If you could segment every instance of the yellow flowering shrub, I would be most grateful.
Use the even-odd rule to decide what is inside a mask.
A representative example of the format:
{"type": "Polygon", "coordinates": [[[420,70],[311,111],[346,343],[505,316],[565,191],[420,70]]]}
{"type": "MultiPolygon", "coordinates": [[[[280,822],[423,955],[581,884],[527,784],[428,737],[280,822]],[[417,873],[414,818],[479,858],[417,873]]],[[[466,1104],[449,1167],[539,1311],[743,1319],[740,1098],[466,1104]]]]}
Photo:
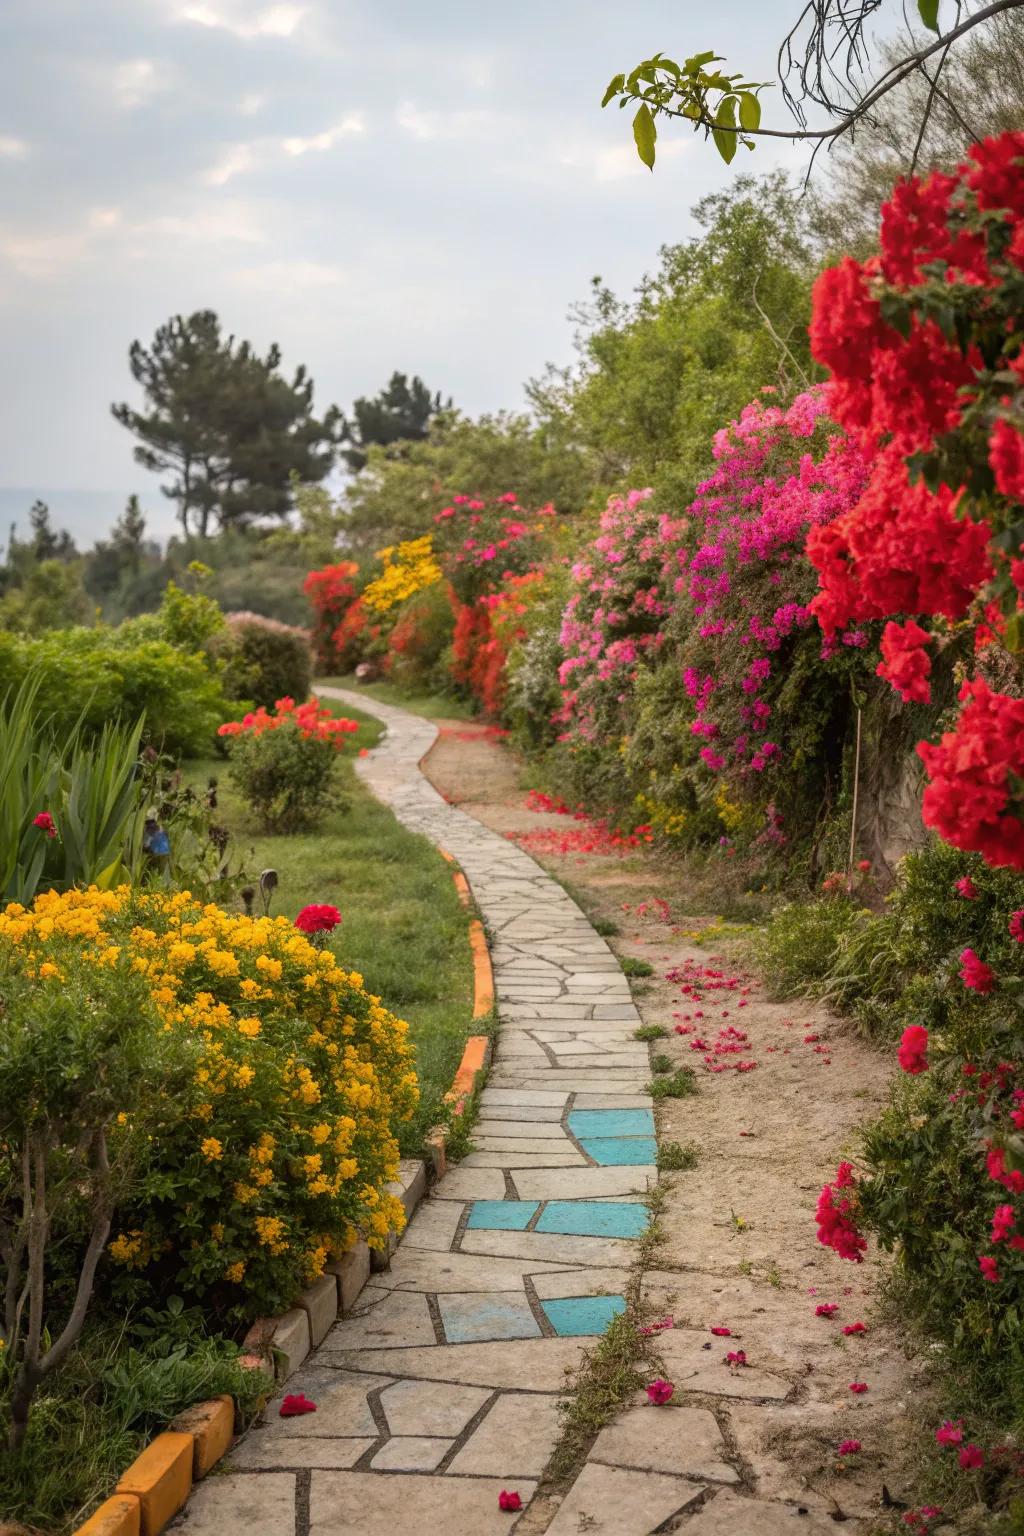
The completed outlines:
{"type": "Polygon", "coordinates": [[[144,1133],[131,1114],[116,1117],[110,1141],[137,1136],[145,1142],[134,1165],[142,1170],[120,1199],[107,1248],[108,1281],[119,1301],[176,1292],[236,1321],[282,1310],[321,1272],[330,1254],[342,1251],[361,1235],[378,1248],[404,1223],[403,1209],[385,1186],[397,1176],[399,1154],[393,1126],[411,1115],[419,1097],[407,1024],[396,1018],[325,950],[318,950],[284,918],[252,918],[198,903],[187,893],[143,893],[126,888],[42,894],[29,909],[13,904],[0,913],[0,974],[18,972],[39,986],[59,988],[90,973],[125,966],[146,984],[156,1036],[177,1032],[189,1042],[194,1063],[188,1088],[147,1109],[144,1133]]]}
{"type": "Polygon", "coordinates": [[[428,534],[419,538],[380,550],[376,555],[383,565],[382,573],[368,584],[362,594],[362,603],[375,612],[384,613],[442,579],[442,571],[434,555],[432,535],[428,534]]]}

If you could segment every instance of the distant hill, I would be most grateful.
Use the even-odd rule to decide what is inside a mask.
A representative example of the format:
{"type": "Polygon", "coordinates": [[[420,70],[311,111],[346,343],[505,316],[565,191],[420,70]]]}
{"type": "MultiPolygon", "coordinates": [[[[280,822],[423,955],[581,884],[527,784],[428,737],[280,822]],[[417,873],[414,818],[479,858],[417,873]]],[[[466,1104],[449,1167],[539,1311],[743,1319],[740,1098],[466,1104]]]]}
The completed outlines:
{"type": "MultiPolygon", "coordinates": [[[[99,539],[105,538],[124,509],[131,490],[89,490],[0,486],[0,551],[6,550],[10,525],[16,523],[18,535],[25,536],[28,526],[28,510],[36,499],[45,501],[50,507],[52,524],[57,529],[67,528],[81,549],[88,549],[99,539]]],[[[163,542],[175,531],[176,522],[172,505],[156,490],[149,486],[138,489],[147,520],[147,535],[163,542]]]]}

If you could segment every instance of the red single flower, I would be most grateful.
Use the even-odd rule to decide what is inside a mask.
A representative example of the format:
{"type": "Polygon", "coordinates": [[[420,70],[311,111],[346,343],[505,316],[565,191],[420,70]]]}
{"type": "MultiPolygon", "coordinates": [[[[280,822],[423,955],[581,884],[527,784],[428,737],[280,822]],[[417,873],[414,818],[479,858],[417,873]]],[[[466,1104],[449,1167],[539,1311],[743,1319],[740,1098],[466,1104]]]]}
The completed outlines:
{"type": "Polygon", "coordinates": [[[853,1382],[849,1384],[849,1389],[852,1393],[860,1395],[869,1391],[868,1384],[861,1382],[853,1382]]]}
{"type": "Polygon", "coordinates": [[[955,891],[963,898],[969,900],[975,900],[978,896],[978,891],[972,879],[968,876],[964,876],[955,882],[955,891]]]}
{"type": "Polygon", "coordinates": [[[963,1440],[962,1420],[953,1421],[947,1420],[935,1431],[935,1439],[937,1444],[944,1446],[960,1445],[963,1440]]]}
{"type": "Polygon", "coordinates": [[[850,1336],[867,1332],[867,1327],[862,1321],[858,1321],[843,1327],[842,1331],[844,1335],[850,1336]]]}
{"type": "Polygon", "coordinates": [[[861,1450],[862,1444],[859,1440],[853,1439],[846,1439],[839,1444],[838,1451],[839,1456],[855,1454],[861,1450]]]}
{"type": "Polygon", "coordinates": [[[911,1025],[903,1033],[898,1051],[898,1062],[903,1071],[911,1075],[919,1075],[929,1068],[926,1054],[929,1038],[927,1029],[918,1025],[911,1025]]]}
{"type": "Polygon", "coordinates": [[[979,1255],[978,1260],[979,1268],[985,1280],[990,1283],[998,1285],[1001,1281],[997,1261],[991,1255],[979,1255]]]}
{"type": "Polygon", "coordinates": [[[742,1367],[747,1365],[748,1363],[745,1351],[740,1350],[738,1351],[730,1351],[725,1358],[725,1363],[734,1367],[742,1367]]]}
{"type": "Polygon", "coordinates": [[[980,1448],[972,1443],[968,1443],[959,1451],[958,1460],[961,1469],[968,1470],[984,1466],[984,1454],[980,1448]]]}
{"type": "Polygon", "coordinates": [[[301,931],[307,934],[332,931],[341,921],[341,913],[335,906],[324,904],[309,904],[301,910],[295,920],[295,926],[301,931]]]}
{"type": "Polygon", "coordinates": [[[995,975],[992,969],[980,959],[972,948],[966,947],[960,954],[961,969],[959,974],[966,987],[979,993],[985,995],[992,991],[995,981],[995,975]]]}
{"type": "Polygon", "coordinates": [[[45,833],[48,838],[52,839],[57,836],[57,831],[55,822],[51,813],[45,811],[38,814],[33,820],[32,825],[45,833]]]}
{"type": "Polygon", "coordinates": [[[711,1327],[709,1331],[713,1335],[723,1337],[727,1337],[731,1336],[731,1329],[727,1327],[711,1327]]]}
{"type": "Polygon", "coordinates": [[[651,1403],[655,1405],[662,1405],[666,1403],[672,1398],[674,1391],[674,1384],[660,1378],[651,1382],[646,1388],[647,1395],[651,1403]]]}
{"type": "Polygon", "coordinates": [[[501,1489],[498,1499],[499,1509],[506,1512],[517,1512],[523,1507],[521,1497],[518,1492],[501,1489]]]}
{"type": "Polygon", "coordinates": [[[284,1417],[300,1416],[318,1411],[317,1405],[301,1393],[289,1394],[284,1397],[279,1410],[279,1416],[284,1417]]]}
{"type": "Polygon", "coordinates": [[[835,1303],[819,1303],[815,1309],[815,1315],[819,1317],[830,1318],[839,1310],[839,1305],[835,1303]]]}

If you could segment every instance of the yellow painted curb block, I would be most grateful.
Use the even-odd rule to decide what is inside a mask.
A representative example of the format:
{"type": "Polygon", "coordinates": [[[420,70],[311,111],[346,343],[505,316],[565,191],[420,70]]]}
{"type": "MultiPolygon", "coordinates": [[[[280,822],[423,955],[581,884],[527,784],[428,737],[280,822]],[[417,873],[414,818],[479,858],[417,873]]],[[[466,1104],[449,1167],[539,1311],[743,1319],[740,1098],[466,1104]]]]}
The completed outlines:
{"type": "Polygon", "coordinates": [[[172,1430],[192,1435],[194,1441],[193,1480],[199,1480],[205,1476],[230,1447],[234,1431],[234,1401],[228,1393],[212,1399],[197,1403],[177,1417],[171,1425],[172,1430]]]}
{"type": "Polygon", "coordinates": [[[158,1536],[186,1501],[191,1490],[195,1438],[189,1433],[166,1431],[159,1434],[127,1470],[118,1484],[117,1493],[136,1495],[140,1506],[140,1536],[158,1536]]]}
{"type": "Polygon", "coordinates": [[[75,1536],[140,1536],[141,1505],[137,1496],[126,1494],[115,1494],[104,1502],[82,1526],[78,1527],[75,1536]]]}

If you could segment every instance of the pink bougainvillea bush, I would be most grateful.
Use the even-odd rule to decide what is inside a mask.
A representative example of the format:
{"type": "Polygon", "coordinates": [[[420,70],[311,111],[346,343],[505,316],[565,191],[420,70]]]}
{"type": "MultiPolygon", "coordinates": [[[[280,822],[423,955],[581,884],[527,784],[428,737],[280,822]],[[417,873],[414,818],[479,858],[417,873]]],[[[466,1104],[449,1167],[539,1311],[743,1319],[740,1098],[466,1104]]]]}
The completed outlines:
{"type": "MultiPolygon", "coordinates": [[[[810,607],[817,581],[803,553],[808,531],[828,526],[858,500],[867,479],[867,461],[862,450],[827,417],[825,391],[813,388],[784,408],[766,397],[753,403],[714,439],[715,472],[699,486],[685,517],[689,536],[681,542],[672,526],[665,527],[666,580],[671,596],[671,631],[680,657],[682,685],[691,703],[690,733],[698,740],[701,765],[724,782],[731,799],[774,808],[766,823],[766,835],[782,840],[795,798],[836,797],[851,714],[849,677],[868,675],[864,654],[872,640],[865,627],[846,627],[823,647],[810,607]]],[[[804,811],[812,820],[819,806],[809,802],[804,811]]]]}
{"type": "Polygon", "coordinates": [[[760,841],[785,846],[796,803],[811,825],[822,802],[837,798],[851,716],[850,676],[870,679],[869,632],[855,627],[824,645],[810,609],[817,579],[803,552],[807,531],[835,520],[857,502],[867,479],[866,455],[827,417],[824,390],[814,388],[783,408],[766,396],[750,405],[714,441],[715,468],[679,517],[659,511],[649,489],[610,500],[595,537],[573,564],[574,590],[563,613],[560,718],[569,748],[587,763],[587,776],[613,778],[608,756],[617,749],[641,819],[701,834],[734,830],[748,806],[747,824],[760,841]],[[710,804],[726,822],[700,813],[710,804]]]}

